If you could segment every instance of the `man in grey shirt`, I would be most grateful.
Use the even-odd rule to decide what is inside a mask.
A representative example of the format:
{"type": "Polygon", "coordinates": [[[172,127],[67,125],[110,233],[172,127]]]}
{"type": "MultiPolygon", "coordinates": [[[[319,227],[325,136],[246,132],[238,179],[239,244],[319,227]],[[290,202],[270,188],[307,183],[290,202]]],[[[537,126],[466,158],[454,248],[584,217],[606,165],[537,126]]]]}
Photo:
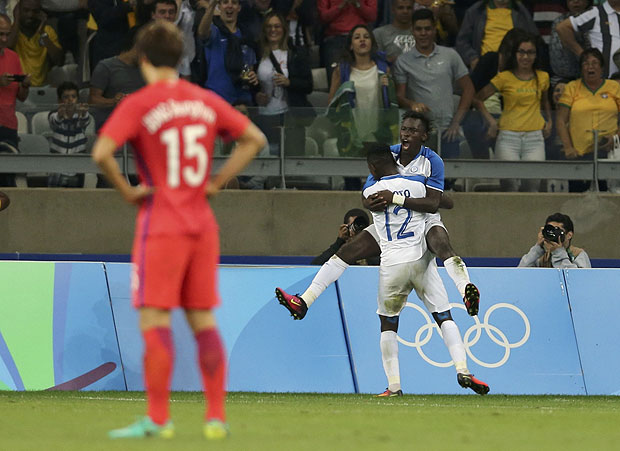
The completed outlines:
{"type": "Polygon", "coordinates": [[[575,268],[591,268],[590,258],[584,250],[571,245],[574,234],[574,227],[572,221],[569,216],[560,213],[556,213],[549,216],[545,222],[545,226],[540,228],[536,244],[521,259],[518,266],[523,267],[575,268]]]}
{"type": "Polygon", "coordinates": [[[391,0],[392,15],[393,19],[392,23],[375,29],[373,33],[377,42],[379,50],[386,53],[388,62],[393,63],[398,56],[413,49],[415,42],[411,28],[412,24],[413,0],[391,0]]]}
{"type": "Polygon", "coordinates": [[[434,125],[441,133],[441,146],[438,148],[432,138],[429,145],[437,150],[443,158],[457,158],[459,153],[459,128],[462,120],[469,109],[474,95],[474,88],[466,66],[456,51],[451,48],[435,45],[435,21],[432,11],[427,9],[419,9],[412,16],[413,33],[415,40],[415,48],[398,57],[393,69],[398,103],[403,108],[429,113],[434,125]],[[453,97],[453,84],[459,88],[461,97],[457,108],[455,108],[453,97]]]}

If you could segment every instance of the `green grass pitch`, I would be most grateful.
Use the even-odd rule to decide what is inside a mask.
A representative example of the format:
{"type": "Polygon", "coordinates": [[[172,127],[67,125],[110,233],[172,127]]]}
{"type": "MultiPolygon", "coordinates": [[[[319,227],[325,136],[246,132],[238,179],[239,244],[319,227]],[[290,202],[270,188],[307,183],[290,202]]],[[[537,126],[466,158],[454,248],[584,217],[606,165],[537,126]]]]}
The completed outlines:
{"type": "Polygon", "coordinates": [[[171,440],[158,439],[110,441],[106,434],[109,429],[125,426],[145,411],[144,394],[130,392],[10,392],[0,392],[0,450],[208,450],[436,450],[605,450],[620,449],[620,397],[544,396],[465,395],[457,396],[433,395],[380,399],[367,395],[229,393],[227,405],[231,437],[223,442],[207,442],[201,435],[203,400],[201,393],[172,393],[171,413],[176,427],[176,437],[171,440]]]}

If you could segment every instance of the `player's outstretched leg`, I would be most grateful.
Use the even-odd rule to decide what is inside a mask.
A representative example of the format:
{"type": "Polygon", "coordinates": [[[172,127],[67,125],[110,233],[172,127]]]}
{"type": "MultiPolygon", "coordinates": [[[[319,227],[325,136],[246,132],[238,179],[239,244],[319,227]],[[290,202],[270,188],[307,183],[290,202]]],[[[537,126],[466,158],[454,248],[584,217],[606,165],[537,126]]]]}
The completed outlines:
{"type": "Polygon", "coordinates": [[[303,294],[290,295],[280,288],[276,288],[276,295],[279,302],[290,312],[294,319],[299,320],[304,318],[308,309],[321,294],[326,290],[328,286],[335,282],[349,266],[359,260],[380,255],[380,249],[376,241],[370,233],[365,230],[356,235],[341,247],[336,254],[323,264],[309,286],[303,294]]]}
{"type": "Polygon", "coordinates": [[[124,428],[114,430],[109,432],[110,438],[138,438],[153,437],[172,438],[174,434],[174,428],[172,423],[169,419],[169,391],[174,355],[170,327],[151,327],[143,331],[145,347],[144,356],[144,372],[147,397],[148,415],[134,423],[124,428]]]}
{"type": "Polygon", "coordinates": [[[471,316],[477,316],[479,309],[479,304],[480,294],[478,289],[470,280],[467,268],[461,257],[457,256],[450,243],[449,236],[444,228],[440,226],[433,226],[426,235],[427,243],[430,250],[442,260],[449,276],[450,276],[462,297],[468,313],[471,316]]]}

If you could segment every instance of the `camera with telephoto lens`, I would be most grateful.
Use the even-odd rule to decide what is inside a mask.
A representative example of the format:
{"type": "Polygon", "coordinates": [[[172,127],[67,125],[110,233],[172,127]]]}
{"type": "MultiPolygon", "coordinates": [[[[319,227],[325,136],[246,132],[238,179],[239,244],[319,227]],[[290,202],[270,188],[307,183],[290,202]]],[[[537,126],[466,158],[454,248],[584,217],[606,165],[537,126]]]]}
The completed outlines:
{"type": "Polygon", "coordinates": [[[363,230],[367,227],[368,227],[369,223],[366,219],[360,216],[358,216],[349,226],[349,234],[352,236],[362,231],[363,230]]]}
{"type": "Polygon", "coordinates": [[[542,230],[542,234],[545,240],[552,242],[559,243],[564,241],[565,236],[565,232],[559,227],[554,226],[550,224],[546,224],[542,230]]]}

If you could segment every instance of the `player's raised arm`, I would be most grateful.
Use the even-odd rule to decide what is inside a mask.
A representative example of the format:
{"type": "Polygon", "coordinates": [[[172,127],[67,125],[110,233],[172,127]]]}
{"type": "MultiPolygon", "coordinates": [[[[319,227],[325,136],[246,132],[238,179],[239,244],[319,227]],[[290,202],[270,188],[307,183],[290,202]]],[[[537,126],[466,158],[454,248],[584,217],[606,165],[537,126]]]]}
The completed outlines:
{"type": "Polygon", "coordinates": [[[264,135],[257,126],[250,122],[245,130],[239,137],[231,155],[219,171],[206,186],[206,195],[209,196],[215,195],[226,183],[230,179],[242,171],[262,149],[266,145],[267,141],[264,135]]]}

